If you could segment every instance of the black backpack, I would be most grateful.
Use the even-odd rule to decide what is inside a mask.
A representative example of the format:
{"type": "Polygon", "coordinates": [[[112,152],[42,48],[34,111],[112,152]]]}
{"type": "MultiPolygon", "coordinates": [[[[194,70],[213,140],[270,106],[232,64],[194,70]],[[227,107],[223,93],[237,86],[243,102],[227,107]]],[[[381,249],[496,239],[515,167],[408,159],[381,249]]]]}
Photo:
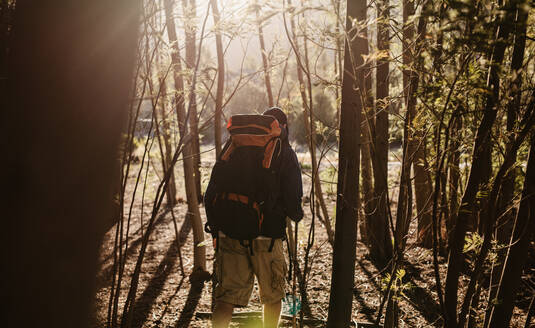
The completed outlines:
{"type": "Polygon", "coordinates": [[[274,117],[263,115],[234,115],[229,120],[227,126],[230,136],[223,149],[219,158],[213,168],[210,183],[212,190],[210,199],[206,200],[207,220],[205,230],[215,236],[219,230],[229,237],[243,242],[247,240],[251,246],[252,240],[261,234],[264,217],[274,206],[279,185],[278,169],[280,165],[281,139],[281,132],[285,131],[274,117]]]}

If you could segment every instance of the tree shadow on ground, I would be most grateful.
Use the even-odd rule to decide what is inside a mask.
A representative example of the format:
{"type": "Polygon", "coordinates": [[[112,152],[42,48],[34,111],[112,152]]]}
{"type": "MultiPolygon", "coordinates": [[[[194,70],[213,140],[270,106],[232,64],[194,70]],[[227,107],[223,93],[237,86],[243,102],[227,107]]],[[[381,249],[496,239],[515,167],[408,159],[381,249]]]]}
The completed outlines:
{"type": "MultiPolygon", "coordinates": [[[[97,278],[97,288],[101,288],[110,284],[112,276],[114,271],[114,267],[113,262],[104,268],[102,268],[97,278]]],[[[139,237],[132,241],[129,244],[126,256],[127,260],[133,256],[136,252],[140,246],[143,240],[143,236],[139,236],[139,237]]],[[[170,213],[170,209],[166,209],[159,214],[155,221],[153,226],[155,227],[167,221],[163,220],[167,214],[170,213]]],[[[103,263],[110,259],[111,256],[113,256],[113,250],[110,255],[101,262],[103,263]]],[[[122,246],[124,246],[125,240],[122,246]]]]}
{"type": "MultiPolygon", "coordinates": [[[[353,295],[360,305],[359,312],[363,314],[370,322],[374,322],[377,309],[370,307],[366,301],[362,296],[360,289],[358,287],[353,289],[353,295]]],[[[375,275],[366,267],[366,263],[363,263],[363,259],[358,259],[357,262],[361,269],[363,273],[367,276],[368,280],[373,286],[375,290],[379,293],[381,290],[380,286],[376,283],[375,275]]]]}
{"type": "Polygon", "coordinates": [[[353,295],[357,301],[360,305],[358,309],[358,312],[364,315],[366,319],[367,320],[371,322],[375,321],[374,314],[376,313],[376,309],[370,307],[362,296],[361,292],[358,288],[354,288],[353,295]]]}
{"type": "MultiPolygon", "coordinates": [[[[157,298],[161,293],[169,275],[173,272],[173,268],[179,255],[178,252],[178,248],[182,248],[187,240],[189,233],[192,229],[191,219],[190,221],[187,215],[182,224],[177,237],[173,241],[168,249],[164,258],[160,263],[156,271],[144,292],[136,303],[134,322],[134,327],[142,327],[147,319],[153,304],[157,298]]],[[[171,302],[181,288],[185,279],[184,272],[173,294],[165,303],[166,304],[164,309],[158,320],[156,320],[155,324],[160,324],[168,309],[171,302]]]]}
{"type": "MultiPolygon", "coordinates": [[[[440,306],[427,289],[413,284],[413,287],[409,290],[404,292],[410,302],[419,313],[430,323],[436,323],[440,319],[441,313],[440,306]]],[[[417,281],[428,284],[433,289],[435,284],[422,278],[422,269],[409,262],[405,261],[404,265],[409,281],[417,281]]]]}
{"type": "MultiPolygon", "coordinates": [[[[422,287],[415,285],[410,290],[405,292],[408,300],[412,305],[429,323],[433,323],[440,319],[441,312],[439,304],[437,302],[429,292],[429,291],[422,287]]],[[[415,280],[420,282],[427,283],[421,276],[423,270],[413,264],[405,261],[402,266],[406,269],[408,281],[415,280]]],[[[363,310],[362,313],[365,314],[366,318],[373,321],[376,314],[373,308],[369,307],[360,295],[360,291],[355,288],[354,293],[356,299],[361,305],[363,310]]],[[[381,288],[376,281],[376,276],[367,268],[365,263],[361,260],[356,261],[364,273],[377,291],[381,291],[381,288]]],[[[370,260],[377,270],[381,268],[377,263],[372,260],[370,260]]]]}
{"type": "Polygon", "coordinates": [[[185,276],[183,276],[177,286],[173,294],[164,302],[165,306],[164,309],[157,320],[155,320],[155,325],[159,326],[167,313],[169,309],[169,307],[172,301],[176,296],[181,288],[185,280],[185,276]]]}
{"type": "Polygon", "coordinates": [[[184,307],[181,312],[180,316],[176,324],[175,328],[187,328],[190,324],[201,297],[204,286],[204,281],[200,281],[196,281],[191,283],[191,285],[184,307]]]}
{"type": "MultiPolygon", "coordinates": [[[[170,274],[174,272],[175,263],[177,262],[178,253],[177,244],[177,239],[174,239],[167,251],[164,258],[158,266],[155,273],[140,297],[135,303],[133,323],[133,327],[138,328],[142,327],[151,312],[152,306],[157,298],[161,293],[170,274]]],[[[182,280],[179,284],[179,289],[185,277],[183,275],[182,280]]]]}

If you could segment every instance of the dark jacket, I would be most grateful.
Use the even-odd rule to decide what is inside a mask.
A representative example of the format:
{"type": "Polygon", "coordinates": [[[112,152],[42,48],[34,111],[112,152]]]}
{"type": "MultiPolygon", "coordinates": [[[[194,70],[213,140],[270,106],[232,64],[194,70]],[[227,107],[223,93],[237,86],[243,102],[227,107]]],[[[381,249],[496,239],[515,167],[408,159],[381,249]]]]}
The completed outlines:
{"type": "MultiPolygon", "coordinates": [[[[286,216],[298,223],[303,217],[303,210],[301,205],[301,201],[303,194],[301,172],[300,166],[295,153],[286,138],[282,143],[281,153],[279,158],[280,162],[278,171],[279,181],[279,188],[278,192],[275,196],[276,201],[273,209],[266,213],[263,222],[261,235],[274,238],[285,238],[286,216]]],[[[211,205],[215,195],[215,189],[213,176],[208,185],[205,195],[205,209],[208,216],[211,209],[211,205]]]]}

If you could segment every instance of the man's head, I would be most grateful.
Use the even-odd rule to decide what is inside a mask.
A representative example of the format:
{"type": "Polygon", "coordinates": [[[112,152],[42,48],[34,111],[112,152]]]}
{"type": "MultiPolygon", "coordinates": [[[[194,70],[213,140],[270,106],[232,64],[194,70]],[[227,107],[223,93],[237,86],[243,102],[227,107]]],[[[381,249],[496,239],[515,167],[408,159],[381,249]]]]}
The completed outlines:
{"type": "Polygon", "coordinates": [[[263,113],[263,115],[267,115],[275,117],[279,123],[281,127],[282,127],[286,130],[286,134],[285,137],[287,138],[289,130],[288,129],[288,122],[286,114],[283,112],[281,108],[277,107],[271,107],[263,113]]]}

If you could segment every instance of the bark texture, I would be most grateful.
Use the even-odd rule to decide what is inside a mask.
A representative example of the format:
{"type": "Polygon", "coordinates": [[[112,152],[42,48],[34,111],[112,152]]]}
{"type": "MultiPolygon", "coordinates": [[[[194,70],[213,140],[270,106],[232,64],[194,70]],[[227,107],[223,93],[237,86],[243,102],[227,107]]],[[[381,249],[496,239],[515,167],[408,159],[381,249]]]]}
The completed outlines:
{"type": "Polygon", "coordinates": [[[357,206],[357,200],[359,189],[358,183],[360,158],[360,115],[364,105],[359,94],[364,88],[363,83],[364,79],[362,66],[363,62],[362,54],[367,50],[366,35],[356,35],[355,29],[351,30],[353,18],[362,23],[366,18],[366,0],[347,1],[346,31],[350,31],[347,35],[344,60],[344,76],[342,86],[339,156],[338,183],[336,213],[336,223],[333,258],[333,270],[327,327],[346,327],[350,325],[352,309],[356,249],[356,235],[358,215],[357,206]]]}
{"type": "MultiPolygon", "coordinates": [[[[189,129],[191,136],[191,151],[188,155],[193,157],[193,175],[196,188],[198,203],[202,202],[200,164],[201,165],[199,136],[198,123],[197,107],[196,90],[193,82],[197,57],[196,34],[197,29],[195,24],[196,12],[196,0],[182,0],[182,3],[185,16],[185,58],[186,66],[188,70],[187,79],[190,88],[189,93],[187,119],[189,122],[189,129]]],[[[186,156],[186,151],[183,155],[186,156]]]]}
{"type": "Polygon", "coordinates": [[[535,136],[532,135],[531,139],[530,152],[526,172],[520,207],[515,222],[506,259],[503,268],[496,298],[498,301],[491,312],[490,319],[490,328],[508,326],[511,319],[513,308],[515,304],[515,297],[520,285],[522,271],[528,254],[529,243],[533,236],[533,232],[535,229],[535,203],[533,200],[535,193],[535,136]]]}
{"type": "Polygon", "coordinates": [[[376,79],[375,130],[374,148],[372,148],[375,157],[374,166],[374,184],[375,206],[375,214],[369,223],[368,234],[370,245],[370,251],[372,258],[386,264],[392,256],[392,248],[391,237],[389,228],[388,193],[388,167],[389,133],[388,129],[389,123],[389,58],[385,57],[389,51],[389,32],[388,28],[389,12],[389,0],[383,0],[378,2],[377,7],[378,22],[377,27],[377,49],[386,53],[377,60],[376,79]]]}
{"type": "Polygon", "coordinates": [[[267,95],[268,104],[269,108],[274,106],[273,94],[271,85],[270,74],[270,68],[269,59],[266,51],[263,32],[262,26],[262,22],[259,16],[258,7],[256,11],[257,21],[258,36],[259,40],[261,53],[264,73],[264,77],[267,95]]]}
{"type": "MultiPolygon", "coordinates": [[[[502,63],[507,42],[497,42],[494,48],[492,56],[493,62],[489,68],[488,75],[487,86],[490,91],[486,97],[483,117],[477,131],[474,145],[474,149],[472,157],[472,164],[464,194],[461,201],[461,204],[457,212],[454,225],[449,242],[450,248],[448,258],[448,266],[445,290],[445,302],[447,314],[447,327],[454,327],[457,322],[457,308],[459,276],[463,266],[464,259],[464,255],[462,251],[465,237],[468,227],[467,223],[470,222],[475,210],[474,206],[477,194],[479,190],[485,163],[483,160],[485,153],[485,149],[490,142],[490,132],[496,118],[497,109],[496,107],[499,97],[499,84],[500,80],[498,70],[498,66],[502,63]]],[[[510,25],[505,23],[509,15],[506,15],[506,18],[501,20],[499,31],[497,36],[498,40],[506,40],[510,32],[510,25]]]]}
{"type": "Polygon", "coordinates": [[[119,184],[116,166],[121,129],[125,124],[131,89],[139,26],[140,2],[127,0],[109,1],[104,0],[86,1],[63,1],[17,1],[13,33],[10,45],[6,104],[1,126],[6,135],[2,145],[8,155],[5,160],[7,168],[2,179],[4,187],[10,190],[3,208],[7,219],[5,257],[9,264],[3,284],[8,302],[6,327],[89,327],[95,286],[98,253],[103,231],[112,214],[113,184],[119,184]]]}
{"type": "Polygon", "coordinates": [[[222,149],[222,134],[221,127],[222,111],[224,91],[225,73],[225,66],[222,39],[222,35],[220,27],[220,13],[217,4],[217,0],[210,0],[210,4],[213,12],[215,31],[216,47],[218,67],[217,72],[217,86],[215,103],[214,124],[214,130],[216,154],[216,158],[218,158],[222,149]]]}

